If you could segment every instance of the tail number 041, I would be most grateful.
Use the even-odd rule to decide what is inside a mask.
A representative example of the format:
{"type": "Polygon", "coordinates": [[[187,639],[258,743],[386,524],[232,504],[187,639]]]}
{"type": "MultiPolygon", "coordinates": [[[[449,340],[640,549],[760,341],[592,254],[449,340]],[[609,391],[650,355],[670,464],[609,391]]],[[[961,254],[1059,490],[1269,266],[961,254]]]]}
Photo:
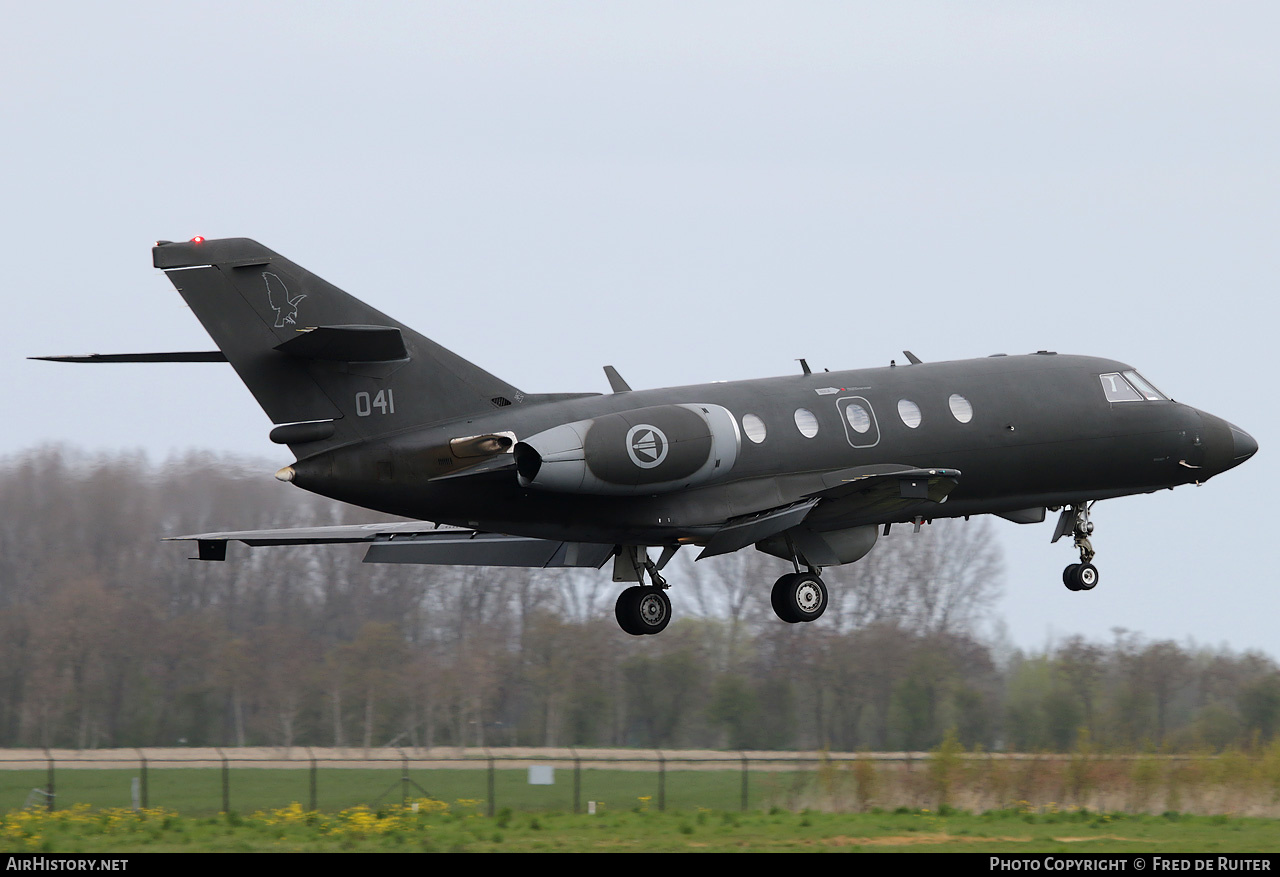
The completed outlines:
{"type": "Polygon", "coordinates": [[[379,390],[373,397],[369,392],[360,392],[355,395],[356,414],[361,417],[370,416],[376,409],[378,413],[383,415],[395,413],[395,403],[392,389],[379,390]]]}

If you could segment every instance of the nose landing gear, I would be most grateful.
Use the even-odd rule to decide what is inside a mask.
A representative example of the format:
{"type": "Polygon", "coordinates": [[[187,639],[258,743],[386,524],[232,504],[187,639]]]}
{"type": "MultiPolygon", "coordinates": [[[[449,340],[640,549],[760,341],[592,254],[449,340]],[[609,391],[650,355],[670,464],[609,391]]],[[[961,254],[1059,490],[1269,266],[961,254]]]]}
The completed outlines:
{"type": "Polygon", "coordinates": [[[1083,503],[1078,505],[1065,507],[1062,511],[1052,542],[1056,543],[1060,538],[1069,532],[1073,534],[1075,547],[1079,550],[1081,563],[1067,565],[1063,572],[1063,583],[1069,590],[1076,591],[1091,590],[1096,586],[1099,578],[1098,570],[1091,562],[1095,554],[1089,538],[1095,527],[1088,517],[1092,503],[1083,503]]]}
{"type": "Polygon", "coordinates": [[[1096,586],[1099,576],[1096,567],[1090,563],[1069,564],[1063,571],[1063,581],[1067,588],[1073,591],[1090,590],[1096,586]]]}

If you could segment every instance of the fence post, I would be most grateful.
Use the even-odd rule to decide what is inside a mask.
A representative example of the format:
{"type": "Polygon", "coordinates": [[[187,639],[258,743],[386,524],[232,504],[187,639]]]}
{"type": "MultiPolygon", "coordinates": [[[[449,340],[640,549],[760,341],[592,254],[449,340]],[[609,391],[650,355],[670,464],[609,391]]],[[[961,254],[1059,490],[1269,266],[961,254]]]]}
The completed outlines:
{"type": "Polygon", "coordinates": [[[665,760],[661,750],[658,750],[659,768],[658,810],[661,812],[665,811],[665,760]]]}
{"type": "Polygon", "coordinates": [[[215,749],[221,759],[222,787],[222,812],[225,814],[230,812],[229,799],[229,766],[227,758],[220,748],[215,749]]]}
{"type": "Polygon", "coordinates": [[[576,752],[575,748],[569,747],[574,759],[574,807],[573,812],[578,815],[581,811],[580,798],[581,760],[576,752]]]}
{"type": "Polygon", "coordinates": [[[741,809],[744,813],[748,808],[749,791],[748,772],[748,767],[749,763],[746,754],[740,752],[742,764],[741,795],[741,809]]]}
{"type": "Polygon", "coordinates": [[[144,810],[149,809],[148,785],[147,768],[147,760],[144,752],[140,749],[135,749],[138,753],[140,761],[140,776],[141,808],[144,810]]]}
{"type": "Polygon", "coordinates": [[[318,809],[317,790],[317,761],[310,746],[306,747],[310,762],[309,773],[310,811],[315,813],[318,809]]]}
{"type": "Polygon", "coordinates": [[[485,749],[488,760],[488,815],[491,819],[495,814],[495,761],[488,749],[485,749]]]}
{"type": "Polygon", "coordinates": [[[55,808],[55,766],[53,756],[47,747],[45,751],[48,760],[47,771],[47,801],[46,808],[48,812],[54,812],[55,808]]]}
{"type": "Polygon", "coordinates": [[[402,808],[407,808],[408,804],[409,780],[408,771],[409,767],[407,755],[401,749],[402,769],[401,785],[402,787],[402,808]]]}

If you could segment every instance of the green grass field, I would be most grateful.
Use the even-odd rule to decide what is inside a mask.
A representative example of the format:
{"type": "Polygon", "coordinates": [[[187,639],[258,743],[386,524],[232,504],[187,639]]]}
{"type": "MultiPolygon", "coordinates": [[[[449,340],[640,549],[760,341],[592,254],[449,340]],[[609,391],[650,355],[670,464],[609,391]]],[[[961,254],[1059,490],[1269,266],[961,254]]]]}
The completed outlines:
{"type": "Polygon", "coordinates": [[[1280,853],[1280,824],[1273,820],[1243,818],[1094,814],[1080,811],[1039,813],[1010,810],[983,814],[915,812],[849,814],[773,812],[668,811],[606,809],[594,816],[550,812],[479,815],[476,802],[448,804],[423,800],[417,813],[397,805],[377,812],[360,806],[335,814],[310,813],[299,807],[201,818],[164,811],[95,810],[84,806],[54,813],[19,811],[0,818],[0,852],[98,853],[186,851],[410,852],[800,852],[807,851],[1079,853],[1083,852],[1280,853]]]}
{"type": "Polygon", "coordinates": [[[1142,761],[1079,782],[1074,804],[1067,779],[1074,775],[1031,762],[958,765],[946,784],[937,771],[872,770],[869,764],[824,767],[815,771],[752,771],[744,809],[741,771],[634,771],[587,768],[576,777],[571,769],[556,770],[554,785],[530,785],[526,769],[494,770],[492,793],[487,769],[410,769],[406,786],[397,769],[322,768],[315,772],[315,812],[310,811],[312,773],[306,769],[233,768],[226,773],[228,812],[223,814],[224,774],[217,768],[153,768],[147,772],[147,810],[131,810],[131,784],[139,770],[60,769],[56,775],[56,807],[23,807],[32,789],[45,787],[45,771],[0,771],[0,852],[238,851],[820,851],[843,850],[1011,852],[1280,852],[1280,819],[1268,818],[1280,793],[1269,774],[1219,761],[1211,772],[1142,761]],[[980,787],[1003,805],[966,811],[934,804],[944,786],[953,801],[980,787]],[[1098,795],[1098,783],[1125,813],[1086,809],[1082,802],[1098,795]],[[1175,802],[1220,807],[1228,815],[1191,815],[1175,802]],[[1261,807],[1263,817],[1243,817],[1261,807]]]}

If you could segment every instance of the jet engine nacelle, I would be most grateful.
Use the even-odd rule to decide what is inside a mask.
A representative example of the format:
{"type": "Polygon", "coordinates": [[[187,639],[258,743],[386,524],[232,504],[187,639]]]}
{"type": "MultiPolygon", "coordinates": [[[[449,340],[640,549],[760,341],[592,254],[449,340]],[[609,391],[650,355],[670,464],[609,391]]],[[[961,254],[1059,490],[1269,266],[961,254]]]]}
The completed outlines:
{"type": "Polygon", "coordinates": [[[710,404],[681,404],[641,408],[557,426],[536,434],[516,444],[513,450],[520,485],[560,492],[614,495],[652,494],[673,491],[724,478],[736,460],[742,440],[735,418],[726,408],[710,404]]]}

